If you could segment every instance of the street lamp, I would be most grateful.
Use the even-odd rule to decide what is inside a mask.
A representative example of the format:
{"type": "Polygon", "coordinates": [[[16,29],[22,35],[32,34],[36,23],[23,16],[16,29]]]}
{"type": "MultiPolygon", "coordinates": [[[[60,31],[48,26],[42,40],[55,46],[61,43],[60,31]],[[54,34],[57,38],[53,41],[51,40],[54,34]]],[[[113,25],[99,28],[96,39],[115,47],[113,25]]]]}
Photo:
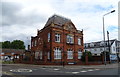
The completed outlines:
{"type": "Polygon", "coordinates": [[[111,13],[115,12],[115,10],[112,11],[107,13],[103,15],[103,33],[104,45],[104,62],[106,66],[106,57],[105,44],[105,33],[104,20],[104,16],[105,16],[111,13]]]}

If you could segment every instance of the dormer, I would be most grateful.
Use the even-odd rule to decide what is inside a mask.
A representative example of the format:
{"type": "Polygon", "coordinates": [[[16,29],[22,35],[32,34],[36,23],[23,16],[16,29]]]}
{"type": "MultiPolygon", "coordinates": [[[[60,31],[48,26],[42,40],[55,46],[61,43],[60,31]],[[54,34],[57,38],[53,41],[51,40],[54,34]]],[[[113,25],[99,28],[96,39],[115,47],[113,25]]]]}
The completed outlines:
{"type": "Polygon", "coordinates": [[[104,42],[102,40],[100,43],[100,46],[104,46],[104,42]]]}
{"type": "Polygon", "coordinates": [[[90,47],[94,47],[94,43],[90,43],[90,47]]]}

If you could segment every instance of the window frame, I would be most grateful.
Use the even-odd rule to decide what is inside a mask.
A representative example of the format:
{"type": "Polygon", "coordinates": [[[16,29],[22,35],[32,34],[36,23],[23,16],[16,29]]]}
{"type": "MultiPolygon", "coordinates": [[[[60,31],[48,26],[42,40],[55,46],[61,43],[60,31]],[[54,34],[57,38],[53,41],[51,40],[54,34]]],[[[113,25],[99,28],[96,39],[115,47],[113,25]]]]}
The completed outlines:
{"type": "Polygon", "coordinates": [[[67,59],[73,59],[73,53],[72,49],[68,49],[67,52],[67,59]]]}
{"type": "Polygon", "coordinates": [[[74,42],[74,36],[70,35],[67,35],[67,43],[73,44],[74,42]]]}
{"type": "Polygon", "coordinates": [[[81,59],[82,55],[82,51],[80,50],[78,50],[78,59],[81,59]]]}
{"type": "Polygon", "coordinates": [[[62,52],[60,48],[55,48],[54,51],[54,59],[61,59],[62,55],[62,52]]]}
{"type": "Polygon", "coordinates": [[[48,33],[48,42],[50,42],[50,33],[48,33]]]}
{"type": "Polygon", "coordinates": [[[81,40],[81,38],[78,38],[78,45],[82,45],[81,40]]]}
{"type": "Polygon", "coordinates": [[[50,51],[48,51],[47,55],[47,59],[50,59],[50,51]]]}
{"type": "Polygon", "coordinates": [[[40,57],[38,58],[42,59],[42,54],[43,56],[42,50],[39,54],[40,57]]]}
{"type": "Polygon", "coordinates": [[[55,36],[55,42],[60,42],[60,37],[62,36],[58,33],[56,33],[55,36]]]}
{"type": "Polygon", "coordinates": [[[37,46],[37,40],[34,41],[34,46],[37,46]]]}

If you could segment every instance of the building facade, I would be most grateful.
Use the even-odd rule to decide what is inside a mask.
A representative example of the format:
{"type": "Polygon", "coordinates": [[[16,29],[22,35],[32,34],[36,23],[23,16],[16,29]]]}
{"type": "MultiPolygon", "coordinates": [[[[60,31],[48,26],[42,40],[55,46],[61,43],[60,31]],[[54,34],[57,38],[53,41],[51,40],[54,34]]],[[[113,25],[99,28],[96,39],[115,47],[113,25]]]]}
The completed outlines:
{"type": "Polygon", "coordinates": [[[75,26],[70,19],[60,16],[56,15],[55,15],[53,15],[53,16],[49,18],[43,29],[37,31],[37,36],[33,37],[31,37],[31,51],[32,51],[34,55],[34,59],[41,62],[42,63],[62,63],[64,62],[66,64],[73,64],[81,62],[81,57],[83,50],[84,52],[83,39],[83,31],[77,30],[75,26]]]}
{"type": "Polygon", "coordinates": [[[113,40],[111,40],[107,41],[109,40],[105,41],[105,45],[103,41],[93,42],[89,43],[85,43],[84,46],[84,51],[90,51],[91,52],[93,56],[100,56],[101,54],[104,50],[104,44],[105,46],[105,50],[106,52],[110,52],[111,55],[118,55],[119,57],[120,51],[120,47],[119,49],[120,43],[120,41],[119,41],[115,39],[113,40]]]}
{"type": "Polygon", "coordinates": [[[25,50],[19,49],[0,49],[0,59],[4,61],[13,61],[13,59],[19,59],[20,55],[24,55],[22,54],[26,51],[25,50]]]}

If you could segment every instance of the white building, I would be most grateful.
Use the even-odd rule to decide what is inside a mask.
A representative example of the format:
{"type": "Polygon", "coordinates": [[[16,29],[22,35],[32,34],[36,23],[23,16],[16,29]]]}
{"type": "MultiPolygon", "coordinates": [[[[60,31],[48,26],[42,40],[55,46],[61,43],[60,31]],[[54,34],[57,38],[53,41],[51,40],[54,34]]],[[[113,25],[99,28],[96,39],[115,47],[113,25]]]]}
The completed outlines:
{"type": "MultiPolygon", "coordinates": [[[[97,42],[85,43],[84,46],[84,51],[89,51],[93,54],[92,55],[100,56],[101,52],[103,52],[104,50],[104,42],[103,41],[99,41],[97,42]]],[[[117,54],[117,52],[120,52],[120,47],[119,49],[120,43],[120,41],[118,41],[115,39],[113,40],[109,40],[109,45],[108,43],[108,39],[106,42],[105,40],[105,51],[107,52],[111,51],[110,52],[110,54],[117,54]]]]}

